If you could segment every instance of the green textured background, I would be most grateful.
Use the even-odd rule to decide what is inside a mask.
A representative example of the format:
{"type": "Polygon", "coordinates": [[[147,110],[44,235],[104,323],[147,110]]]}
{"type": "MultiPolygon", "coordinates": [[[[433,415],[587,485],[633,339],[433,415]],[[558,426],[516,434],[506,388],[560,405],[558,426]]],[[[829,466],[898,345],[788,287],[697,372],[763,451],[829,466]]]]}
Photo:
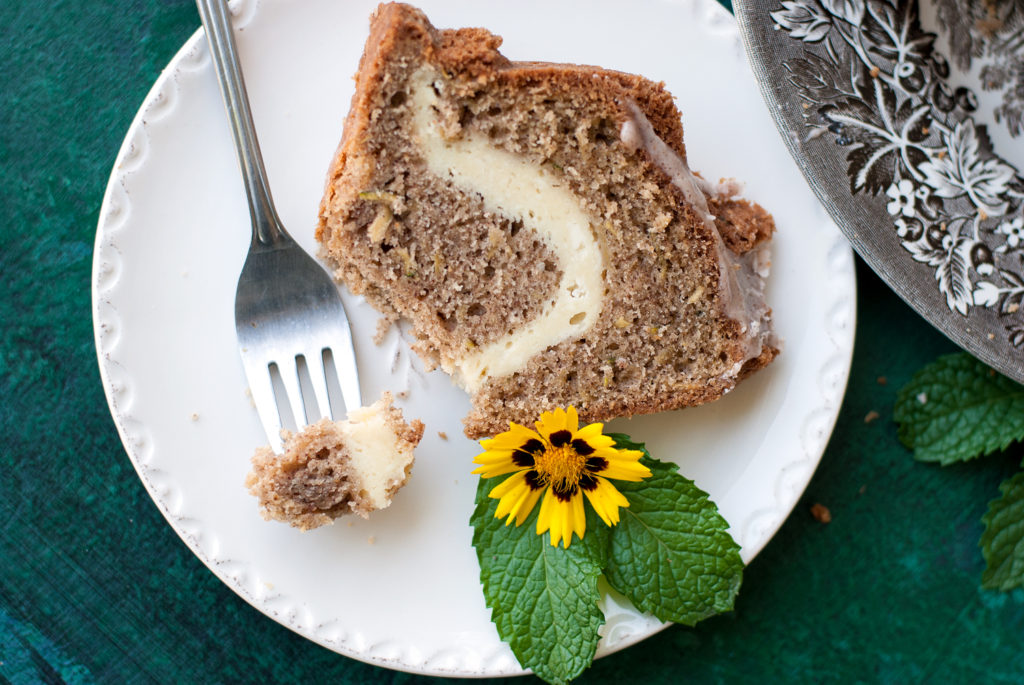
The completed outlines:
{"type": "MultiPolygon", "coordinates": [[[[115,154],[137,108],[161,69],[199,24],[192,0],[42,2],[0,1],[0,196],[3,209],[0,281],[7,286],[0,313],[0,683],[401,682],[429,680],[368,666],[322,649],[257,613],[214,578],[166,525],[135,476],[108,413],[96,365],[90,310],[91,255],[98,210],[115,154]]],[[[895,393],[914,370],[952,347],[859,264],[858,335],[850,385],[836,430],[816,476],[786,525],[748,570],[735,612],[690,629],[676,627],[595,664],[582,682],[826,682],[1021,682],[1024,678],[1024,595],[979,590],[981,517],[1001,482],[1021,460],[1018,452],[945,469],[916,463],[899,444],[890,417],[895,393]],[[834,520],[823,526],[808,513],[815,501],[829,506],[834,520]],[[883,418],[865,424],[872,409],[883,418]]]]}

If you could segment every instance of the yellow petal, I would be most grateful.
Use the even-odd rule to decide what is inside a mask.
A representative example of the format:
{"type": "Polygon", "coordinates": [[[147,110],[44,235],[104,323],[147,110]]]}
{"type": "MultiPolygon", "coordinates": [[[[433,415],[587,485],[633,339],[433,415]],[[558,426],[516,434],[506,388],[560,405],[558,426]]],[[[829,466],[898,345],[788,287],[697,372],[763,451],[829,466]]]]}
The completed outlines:
{"type": "Polygon", "coordinates": [[[600,497],[594,497],[591,491],[584,491],[587,497],[587,498],[595,512],[609,528],[613,523],[604,499],[600,497]]]}
{"type": "Polygon", "coordinates": [[[614,447],[614,441],[611,437],[604,435],[597,435],[599,436],[585,438],[586,442],[597,451],[617,451],[614,447]]]}
{"type": "Polygon", "coordinates": [[[559,407],[550,412],[542,412],[539,419],[535,424],[538,431],[545,440],[549,439],[552,433],[563,430],[568,430],[571,432],[575,432],[578,426],[578,418],[575,408],[569,407],[571,414],[567,413],[564,409],[559,407]]]}
{"type": "Polygon", "coordinates": [[[538,421],[535,422],[535,426],[537,431],[545,441],[548,441],[551,433],[560,429],[555,422],[555,418],[551,412],[542,412],[538,421]]]}
{"type": "Polygon", "coordinates": [[[512,451],[520,448],[523,444],[531,439],[541,439],[540,435],[534,431],[510,421],[510,430],[501,433],[493,438],[487,439],[480,442],[481,446],[486,450],[508,450],[512,451]]]}
{"type": "Polygon", "coordinates": [[[578,492],[573,496],[571,501],[573,512],[573,531],[582,540],[586,530],[586,519],[583,496],[578,492]]]}
{"type": "Polygon", "coordinates": [[[595,422],[582,427],[577,430],[577,437],[589,438],[590,437],[595,437],[602,434],[603,428],[603,423],[595,422]]]}
{"type": "Polygon", "coordinates": [[[572,498],[567,503],[560,500],[558,504],[562,511],[562,538],[564,546],[567,548],[571,543],[574,525],[574,510],[572,506],[572,498]]]}
{"type": "Polygon", "coordinates": [[[536,526],[536,533],[540,535],[552,528],[553,503],[556,499],[552,492],[548,489],[542,501],[536,526]]]}
{"type": "Polygon", "coordinates": [[[516,525],[519,526],[528,518],[538,500],[543,493],[545,489],[535,489],[527,487],[527,492],[517,505],[509,512],[516,517],[516,525]]]}
{"type": "Polygon", "coordinates": [[[629,501],[607,479],[597,477],[597,487],[590,491],[585,491],[588,499],[595,510],[608,525],[616,525],[619,520],[619,507],[629,507],[629,501]]]}
{"type": "MultiPolygon", "coordinates": [[[[495,518],[503,518],[507,516],[506,525],[510,525],[514,519],[517,526],[522,524],[528,516],[542,491],[531,489],[524,479],[522,484],[518,483],[499,494],[500,500],[495,514],[495,518]]],[[[517,477],[514,476],[505,481],[503,485],[517,477]]],[[[489,496],[495,497],[494,491],[489,496]]]]}
{"type": "Polygon", "coordinates": [[[509,477],[491,489],[488,496],[495,499],[501,498],[508,493],[517,488],[529,488],[525,481],[526,475],[526,471],[524,470],[509,477]]]}
{"type": "Polygon", "coordinates": [[[575,434],[579,426],[578,412],[575,407],[570,405],[565,411],[566,419],[566,428],[575,434]]]}
{"type": "Polygon", "coordinates": [[[513,517],[509,515],[511,510],[515,504],[522,491],[514,491],[501,497],[495,512],[495,518],[502,519],[506,519],[507,524],[511,522],[513,517]]]}
{"type": "Polygon", "coordinates": [[[571,544],[573,532],[582,537],[585,532],[585,514],[582,497],[578,493],[568,501],[562,501],[549,489],[541,506],[537,527],[537,533],[542,534],[546,531],[550,530],[550,542],[552,546],[557,546],[560,541],[567,548],[571,544]]]}
{"type": "Polygon", "coordinates": [[[569,503],[560,501],[549,488],[542,503],[537,525],[537,533],[541,534],[550,530],[550,544],[555,547],[564,537],[567,542],[571,540],[572,525],[570,520],[571,510],[569,503]]]}
{"type": "Polygon", "coordinates": [[[597,455],[612,460],[639,462],[645,453],[635,450],[620,449],[613,447],[600,446],[599,448],[595,445],[597,455]]]}
{"type": "Polygon", "coordinates": [[[474,457],[473,462],[477,464],[488,465],[512,460],[513,450],[491,450],[479,454],[474,457]]]}
{"type": "MultiPolygon", "coordinates": [[[[638,481],[651,475],[650,469],[638,461],[639,457],[634,458],[628,454],[623,458],[623,451],[607,450],[600,450],[594,454],[606,460],[607,465],[604,469],[593,472],[598,475],[617,480],[638,481]]],[[[638,455],[643,453],[633,452],[638,455]]]]}
{"type": "Polygon", "coordinates": [[[526,469],[517,465],[510,461],[503,464],[497,464],[493,466],[484,465],[474,469],[471,473],[480,475],[485,479],[499,476],[518,471],[525,471],[526,469]]]}

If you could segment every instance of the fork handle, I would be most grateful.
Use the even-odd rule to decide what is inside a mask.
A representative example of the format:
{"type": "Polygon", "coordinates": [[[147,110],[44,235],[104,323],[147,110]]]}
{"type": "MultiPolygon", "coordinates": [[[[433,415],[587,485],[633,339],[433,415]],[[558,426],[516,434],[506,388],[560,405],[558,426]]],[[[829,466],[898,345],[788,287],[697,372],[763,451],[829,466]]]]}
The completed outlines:
{"type": "Polygon", "coordinates": [[[232,32],[226,0],[196,0],[201,20],[205,30],[213,62],[229,119],[248,199],[253,231],[253,244],[268,247],[292,240],[282,225],[274,206],[261,153],[259,147],[237,51],[232,32]]]}

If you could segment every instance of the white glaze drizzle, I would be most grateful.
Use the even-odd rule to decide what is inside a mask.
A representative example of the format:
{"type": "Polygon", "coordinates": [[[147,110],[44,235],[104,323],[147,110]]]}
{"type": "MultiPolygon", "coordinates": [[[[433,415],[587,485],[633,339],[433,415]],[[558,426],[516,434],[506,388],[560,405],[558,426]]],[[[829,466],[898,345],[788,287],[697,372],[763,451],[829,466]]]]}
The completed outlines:
{"type": "Polygon", "coordinates": [[[660,138],[647,118],[635,103],[627,102],[629,116],[620,128],[620,140],[632,151],[643,150],[654,164],[669,177],[672,183],[683,192],[685,199],[694,209],[714,236],[719,266],[719,293],[724,315],[738,322],[745,337],[746,346],[744,358],[724,375],[733,377],[737,375],[746,361],[760,356],[764,344],[780,345],[771,327],[771,315],[764,296],[766,281],[770,268],[770,252],[768,242],[763,242],[745,254],[738,255],[727,248],[707,204],[707,195],[731,196],[740,190],[738,184],[732,181],[714,185],[695,175],[688,166],[687,161],[660,138]]]}

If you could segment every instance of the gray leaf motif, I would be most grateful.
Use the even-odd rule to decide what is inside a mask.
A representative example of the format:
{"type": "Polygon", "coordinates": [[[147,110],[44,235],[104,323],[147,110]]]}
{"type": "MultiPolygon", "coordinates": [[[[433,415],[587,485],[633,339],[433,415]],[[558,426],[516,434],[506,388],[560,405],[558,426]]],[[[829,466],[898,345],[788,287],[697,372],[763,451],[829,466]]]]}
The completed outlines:
{"type": "MultiPolygon", "coordinates": [[[[939,267],[946,261],[948,254],[948,250],[940,246],[934,245],[927,237],[923,237],[917,240],[906,240],[902,241],[902,245],[910,254],[915,261],[926,264],[933,267],[939,267]]],[[[952,238],[943,236],[947,242],[952,238]]]]}
{"type": "Polygon", "coordinates": [[[940,290],[946,297],[947,306],[963,315],[967,314],[968,308],[973,302],[973,296],[967,270],[968,263],[966,257],[973,241],[968,238],[960,238],[948,253],[944,262],[939,265],[935,275],[940,290]]]}
{"type": "Polygon", "coordinates": [[[854,26],[860,25],[863,19],[865,10],[865,4],[863,0],[821,0],[822,4],[831,14],[844,20],[854,26]]]}
{"type": "Polygon", "coordinates": [[[828,34],[832,26],[829,14],[819,3],[814,0],[805,1],[801,0],[785,0],[781,3],[782,9],[769,13],[777,26],[790,32],[790,36],[811,43],[819,42],[828,34]]]}
{"type": "MultiPolygon", "coordinates": [[[[969,275],[970,252],[976,241],[966,236],[956,237],[954,232],[948,227],[933,226],[917,240],[903,240],[902,244],[915,260],[935,268],[934,276],[940,291],[945,296],[947,306],[963,315],[967,315],[969,307],[976,302],[969,275]]],[[[983,297],[988,292],[978,294],[983,297]]]]}
{"type": "MultiPolygon", "coordinates": [[[[984,46],[984,41],[976,41],[973,30],[979,18],[973,14],[974,5],[957,0],[933,0],[939,24],[948,36],[950,45],[950,57],[959,69],[966,71],[970,69],[972,58],[981,56],[984,46]]],[[[978,9],[984,13],[984,8],[978,2],[978,9]]]]}
{"type": "Polygon", "coordinates": [[[817,118],[819,107],[812,106],[840,98],[843,94],[837,85],[842,77],[836,64],[826,57],[808,51],[803,58],[796,58],[783,63],[783,67],[789,74],[789,80],[797,88],[800,98],[809,104],[803,112],[804,118],[817,118]]]}
{"type": "Polygon", "coordinates": [[[1015,170],[996,156],[982,157],[980,150],[980,142],[986,143],[985,147],[990,148],[983,126],[976,128],[973,119],[968,118],[956,123],[952,131],[944,136],[945,148],[929,156],[928,160],[920,164],[918,169],[924,176],[924,182],[931,186],[937,196],[945,198],[955,198],[966,194],[977,209],[990,216],[1002,216],[1006,211],[1009,203],[1003,198],[1015,176],[1015,170]],[[984,142],[978,139],[985,135],[984,142]]]}
{"type": "Polygon", "coordinates": [[[826,115],[833,125],[831,129],[839,134],[838,143],[853,146],[847,156],[851,193],[865,190],[874,195],[891,182],[898,162],[906,170],[912,169],[926,158],[920,146],[926,138],[930,120],[930,108],[926,105],[917,105],[908,98],[897,108],[897,94],[880,79],[861,79],[859,83],[869,83],[861,97],[850,97],[838,102],[826,115]]]}

